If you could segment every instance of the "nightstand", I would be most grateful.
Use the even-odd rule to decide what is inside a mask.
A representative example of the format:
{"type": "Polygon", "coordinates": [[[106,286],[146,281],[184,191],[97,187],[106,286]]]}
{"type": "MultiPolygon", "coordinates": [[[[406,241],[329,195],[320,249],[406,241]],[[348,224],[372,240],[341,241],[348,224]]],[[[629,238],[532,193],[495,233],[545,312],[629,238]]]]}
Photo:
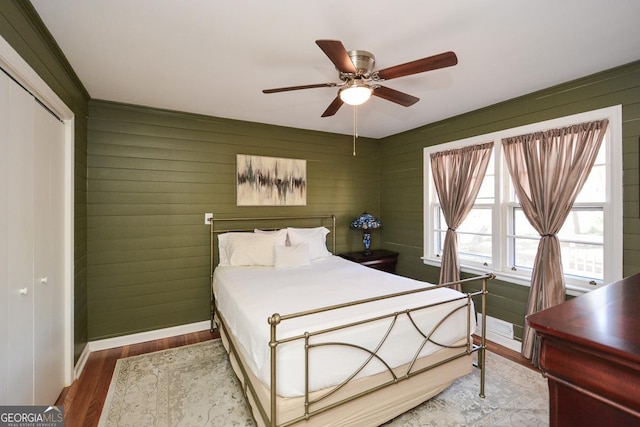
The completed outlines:
{"type": "Polygon", "coordinates": [[[339,256],[348,260],[376,269],[392,273],[395,273],[396,264],[397,264],[398,253],[386,250],[381,249],[377,250],[371,250],[369,255],[365,255],[363,251],[338,254],[339,256]]]}

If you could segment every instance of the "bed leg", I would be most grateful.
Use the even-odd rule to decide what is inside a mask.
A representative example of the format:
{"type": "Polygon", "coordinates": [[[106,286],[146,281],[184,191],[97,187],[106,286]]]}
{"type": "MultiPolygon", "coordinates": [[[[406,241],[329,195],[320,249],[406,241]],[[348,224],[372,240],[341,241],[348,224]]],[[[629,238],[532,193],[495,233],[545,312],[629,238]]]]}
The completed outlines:
{"type": "Polygon", "coordinates": [[[485,355],[486,349],[486,297],[488,292],[487,288],[488,280],[490,279],[484,278],[482,281],[482,292],[481,296],[482,314],[482,325],[481,346],[478,355],[478,364],[480,368],[480,391],[479,395],[481,398],[485,398],[485,389],[486,359],[485,355]]]}
{"type": "Polygon", "coordinates": [[[215,324],[215,299],[213,295],[213,292],[211,290],[210,309],[210,331],[212,334],[215,330],[216,325],[215,324]]]}
{"type": "Polygon", "coordinates": [[[215,328],[214,323],[214,319],[213,308],[211,308],[210,319],[210,332],[213,333],[215,328]]]}
{"type": "Polygon", "coordinates": [[[209,284],[210,296],[210,332],[214,333],[215,327],[214,319],[215,309],[215,303],[213,289],[214,268],[215,246],[215,239],[214,220],[213,216],[209,218],[210,230],[210,271],[210,280],[209,284]]]}
{"type": "Polygon", "coordinates": [[[480,376],[481,374],[480,383],[480,391],[479,395],[481,398],[485,398],[485,346],[483,345],[480,350],[478,356],[478,357],[481,361],[480,362],[480,376]]]}

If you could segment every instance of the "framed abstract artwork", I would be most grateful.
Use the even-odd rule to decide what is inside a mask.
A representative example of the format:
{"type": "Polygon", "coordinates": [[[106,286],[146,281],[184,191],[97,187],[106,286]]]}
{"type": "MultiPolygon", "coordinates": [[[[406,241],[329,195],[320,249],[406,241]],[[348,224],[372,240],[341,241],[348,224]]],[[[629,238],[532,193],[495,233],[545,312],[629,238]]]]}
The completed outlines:
{"type": "Polygon", "coordinates": [[[306,160],[257,156],[237,154],[237,206],[305,206],[307,194],[306,160]]]}

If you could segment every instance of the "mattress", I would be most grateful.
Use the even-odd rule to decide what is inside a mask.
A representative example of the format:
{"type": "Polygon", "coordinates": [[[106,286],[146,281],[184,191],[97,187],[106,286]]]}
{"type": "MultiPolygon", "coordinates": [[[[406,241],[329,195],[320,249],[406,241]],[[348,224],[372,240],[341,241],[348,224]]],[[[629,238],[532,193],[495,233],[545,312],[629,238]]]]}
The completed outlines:
{"type": "MultiPolygon", "coordinates": [[[[259,266],[243,267],[218,266],[214,272],[213,289],[217,308],[235,339],[249,369],[268,389],[271,375],[268,318],[276,313],[284,315],[342,303],[425,287],[425,283],[362,266],[335,256],[312,260],[311,265],[286,269],[259,266]]],[[[436,325],[443,322],[431,336],[432,340],[442,345],[449,345],[459,341],[475,331],[475,316],[468,317],[466,309],[454,310],[467,304],[466,298],[413,312],[410,319],[405,315],[386,318],[344,329],[335,330],[312,338],[310,343],[349,343],[353,345],[327,345],[312,349],[309,358],[309,392],[335,386],[352,375],[371,357],[365,349],[377,353],[353,379],[374,375],[391,368],[409,363],[416,357],[423,357],[443,348],[431,342],[425,344],[424,339],[413,323],[425,334],[429,334],[436,325]],[[391,332],[385,337],[393,322],[391,332]]],[[[465,296],[453,289],[441,288],[432,291],[392,298],[283,321],[278,327],[277,339],[282,339],[388,314],[465,296]]],[[[303,340],[297,340],[278,345],[276,391],[279,396],[292,397],[305,395],[305,353],[303,340]]]]}

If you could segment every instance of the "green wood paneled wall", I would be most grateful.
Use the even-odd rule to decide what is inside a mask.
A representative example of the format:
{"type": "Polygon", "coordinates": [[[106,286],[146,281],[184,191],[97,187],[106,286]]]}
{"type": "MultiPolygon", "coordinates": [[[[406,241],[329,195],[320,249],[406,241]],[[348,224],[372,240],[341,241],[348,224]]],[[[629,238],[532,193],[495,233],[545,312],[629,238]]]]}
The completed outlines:
{"type": "Polygon", "coordinates": [[[88,278],[89,336],[92,340],[206,320],[209,314],[209,228],[204,223],[204,213],[211,212],[218,216],[258,216],[319,214],[332,213],[337,216],[337,251],[355,250],[360,247],[360,234],[348,228],[351,218],[365,210],[375,213],[379,212],[379,141],[360,138],[357,145],[357,157],[352,156],[352,137],[346,136],[194,115],[92,100],[89,105],[88,162],[89,180],[88,203],[88,278]],[[303,207],[236,207],[236,154],[306,159],[308,187],[307,205],[303,207]]]}
{"type": "Polygon", "coordinates": [[[88,340],[86,233],[86,188],[87,184],[86,163],[87,121],[89,95],[35,11],[29,1],[1,0],[0,5],[0,34],[38,74],[75,114],[75,177],[74,270],[74,354],[77,361],[88,340]]]}
{"type": "MultiPolygon", "coordinates": [[[[640,61],[550,88],[515,99],[389,137],[381,142],[381,216],[385,221],[385,227],[381,229],[384,247],[400,252],[398,272],[404,275],[430,281],[438,281],[438,269],[424,265],[420,258],[423,254],[423,151],[424,147],[554,118],[619,104],[623,104],[623,129],[624,187],[620,189],[624,194],[624,253],[623,268],[625,276],[640,272],[640,260],[639,177],[638,170],[640,123],[640,61]]],[[[516,337],[521,338],[525,305],[529,288],[505,282],[493,281],[490,286],[487,314],[513,323],[516,337]]]]}

